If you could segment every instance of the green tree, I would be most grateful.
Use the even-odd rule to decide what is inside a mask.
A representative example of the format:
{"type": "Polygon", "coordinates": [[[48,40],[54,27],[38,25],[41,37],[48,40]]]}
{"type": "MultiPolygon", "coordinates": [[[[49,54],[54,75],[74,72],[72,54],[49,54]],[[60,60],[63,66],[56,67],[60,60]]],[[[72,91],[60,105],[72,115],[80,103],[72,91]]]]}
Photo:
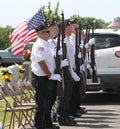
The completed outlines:
{"type": "Polygon", "coordinates": [[[1,26],[0,31],[0,49],[4,49],[10,46],[11,44],[11,43],[8,36],[9,36],[9,35],[12,31],[12,27],[10,26],[6,26],[6,28],[2,28],[1,26]]]}
{"type": "MultiPolygon", "coordinates": [[[[93,21],[95,21],[95,28],[108,28],[106,27],[110,24],[108,22],[107,24],[104,20],[100,19],[97,19],[93,17],[82,17],[79,15],[74,15],[69,18],[72,19],[77,18],[78,20],[81,24],[83,28],[84,29],[85,29],[87,24],[89,24],[91,26],[93,25],[93,21]]],[[[59,13],[59,9],[60,5],[59,2],[57,2],[55,8],[53,9],[51,8],[51,4],[49,1],[47,6],[42,6],[41,8],[44,14],[46,20],[52,19],[53,18],[57,21],[59,21],[61,19],[61,15],[59,13]]],[[[13,30],[14,29],[10,26],[6,26],[6,28],[2,28],[1,26],[0,31],[0,49],[4,49],[10,46],[11,44],[11,43],[8,36],[9,36],[9,35],[13,30]]],[[[117,20],[120,24],[120,17],[117,17],[113,20],[117,20]]]]}
{"type": "Polygon", "coordinates": [[[58,1],[54,10],[51,9],[51,4],[49,1],[47,6],[43,6],[42,5],[41,9],[43,12],[46,20],[52,19],[53,18],[57,21],[61,20],[60,19],[59,10],[59,5],[60,5],[58,1]],[[47,10],[46,8],[47,7],[47,10]]]}
{"type": "Polygon", "coordinates": [[[101,19],[97,19],[92,17],[80,17],[79,15],[74,15],[70,17],[70,19],[74,19],[77,18],[80,23],[82,25],[83,28],[86,28],[86,25],[93,26],[93,24],[95,24],[95,28],[99,28],[100,29],[100,28],[107,28],[108,23],[106,23],[104,20],[101,19]],[[95,22],[95,23],[94,23],[95,22]]]}

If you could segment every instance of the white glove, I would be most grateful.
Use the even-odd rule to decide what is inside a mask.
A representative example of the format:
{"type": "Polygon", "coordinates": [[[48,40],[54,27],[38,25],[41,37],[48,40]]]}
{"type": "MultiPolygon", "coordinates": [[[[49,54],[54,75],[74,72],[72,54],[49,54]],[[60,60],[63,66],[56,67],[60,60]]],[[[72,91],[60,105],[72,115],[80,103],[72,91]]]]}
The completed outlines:
{"type": "Polygon", "coordinates": [[[61,67],[69,66],[68,59],[65,59],[61,61],[61,67]]]}
{"type": "Polygon", "coordinates": [[[78,53],[78,58],[81,59],[82,55],[81,56],[81,52],[78,53]]]}
{"type": "Polygon", "coordinates": [[[81,48],[83,49],[84,45],[84,42],[81,42],[80,47],[81,48]]]}
{"type": "Polygon", "coordinates": [[[85,71],[85,67],[83,63],[80,67],[80,71],[85,71]]]}
{"type": "Polygon", "coordinates": [[[71,75],[75,82],[76,81],[80,81],[80,77],[73,71],[71,75]]]}
{"type": "Polygon", "coordinates": [[[66,44],[69,42],[69,38],[67,37],[65,37],[63,42],[66,44]]]}
{"type": "Polygon", "coordinates": [[[50,75],[52,76],[48,79],[53,80],[57,80],[61,82],[62,78],[61,78],[60,74],[54,74],[54,73],[50,75]]]}
{"type": "Polygon", "coordinates": [[[85,46],[86,50],[89,46],[89,43],[86,43],[85,46]]]}
{"type": "Polygon", "coordinates": [[[89,41],[90,46],[91,45],[95,44],[95,38],[91,38],[89,41]]]}
{"type": "Polygon", "coordinates": [[[88,62],[87,67],[88,70],[89,68],[90,70],[91,66],[88,62]]]}
{"type": "Polygon", "coordinates": [[[62,56],[63,52],[62,53],[62,49],[61,47],[59,51],[58,49],[58,55],[62,56]]]}

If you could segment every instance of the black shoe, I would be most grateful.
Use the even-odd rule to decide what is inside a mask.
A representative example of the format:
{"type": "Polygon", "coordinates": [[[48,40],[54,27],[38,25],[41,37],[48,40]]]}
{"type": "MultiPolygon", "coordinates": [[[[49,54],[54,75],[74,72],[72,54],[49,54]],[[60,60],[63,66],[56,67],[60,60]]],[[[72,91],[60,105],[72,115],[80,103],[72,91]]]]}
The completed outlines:
{"type": "Polygon", "coordinates": [[[56,125],[53,124],[52,127],[54,129],[60,129],[60,127],[56,125]]]}
{"type": "Polygon", "coordinates": [[[68,118],[72,120],[74,120],[74,116],[73,115],[69,115],[68,118]]]}
{"type": "Polygon", "coordinates": [[[76,125],[76,121],[66,118],[62,119],[63,118],[58,118],[58,122],[60,126],[75,126],[76,125]]]}
{"type": "Polygon", "coordinates": [[[77,112],[82,113],[80,114],[84,114],[88,111],[84,108],[80,107],[79,108],[77,112]]]}
{"type": "Polygon", "coordinates": [[[48,127],[44,129],[60,129],[60,127],[56,125],[52,125],[52,127],[48,127]]]}
{"type": "Polygon", "coordinates": [[[78,112],[77,112],[72,115],[75,117],[80,117],[82,114],[78,112]]]}

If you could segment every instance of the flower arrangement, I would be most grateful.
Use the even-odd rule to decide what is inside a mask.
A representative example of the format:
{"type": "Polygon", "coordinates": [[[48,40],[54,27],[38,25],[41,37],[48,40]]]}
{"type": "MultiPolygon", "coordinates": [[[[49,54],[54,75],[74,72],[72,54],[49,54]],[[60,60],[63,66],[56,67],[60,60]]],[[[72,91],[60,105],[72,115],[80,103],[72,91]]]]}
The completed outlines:
{"type": "Polygon", "coordinates": [[[24,75],[25,70],[24,69],[22,65],[20,65],[19,68],[19,79],[22,80],[24,75]]]}
{"type": "Polygon", "coordinates": [[[12,81],[12,75],[10,71],[9,72],[8,68],[1,68],[0,70],[1,80],[5,82],[9,82],[12,81]]]}
{"type": "Polygon", "coordinates": [[[28,50],[24,50],[23,53],[23,57],[25,61],[30,61],[31,51],[31,49],[26,49],[28,50]]]}

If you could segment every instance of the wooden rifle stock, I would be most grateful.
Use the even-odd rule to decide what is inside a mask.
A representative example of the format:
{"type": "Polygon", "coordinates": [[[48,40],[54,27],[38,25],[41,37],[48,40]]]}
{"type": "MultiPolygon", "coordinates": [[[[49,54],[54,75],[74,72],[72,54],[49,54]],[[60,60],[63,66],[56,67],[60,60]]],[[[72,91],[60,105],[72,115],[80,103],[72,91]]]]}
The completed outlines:
{"type": "MultiPolygon", "coordinates": [[[[85,37],[86,35],[85,39],[84,44],[88,43],[90,34],[90,28],[88,24],[87,23],[86,30],[85,34],[86,32],[85,37]]],[[[91,79],[92,77],[91,78],[91,73],[89,69],[87,69],[87,79],[91,79]]],[[[88,59],[90,55],[89,54],[88,49],[87,52],[85,47],[84,49],[84,57],[85,57],[87,53],[88,55],[88,59]]]]}
{"type": "Polygon", "coordinates": [[[58,74],[62,73],[61,72],[60,63],[61,65],[61,57],[58,53],[60,49],[60,25],[58,25],[58,32],[59,30],[58,35],[57,42],[56,55],[55,61],[56,63],[56,68],[55,72],[58,74]]]}
{"type": "Polygon", "coordinates": [[[75,62],[76,68],[76,72],[80,78],[81,75],[80,74],[80,59],[78,57],[79,52],[79,48],[78,35],[78,31],[76,27],[76,33],[75,46],[75,62]]]}
{"type": "Polygon", "coordinates": [[[80,81],[78,82],[77,82],[79,86],[80,90],[80,93],[83,94],[85,93],[86,89],[86,83],[85,79],[86,81],[85,74],[82,72],[80,72],[80,65],[84,64],[84,60],[83,53],[82,49],[80,48],[81,36],[81,25],[79,25],[79,32],[77,28],[76,29],[76,44],[74,45],[76,45],[75,49],[76,47],[75,52],[75,57],[76,71],[77,75],[80,77],[80,81]],[[78,55],[80,51],[81,53],[81,58],[79,59],[78,55]]]}
{"type": "MultiPolygon", "coordinates": [[[[98,82],[98,77],[97,79],[96,71],[95,66],[96,68],[95,57],[95,51],[94,44],[92,44],[91,47],[91,61],[92,75],[92,82],[98,82]]],[[[92,31],[92,38],[94,38],[94,26],[93,24],[92,31]]]]}
{"type": "MultiPolygon", "coordinates": [[[[67,48],[65,43],[64,42],[65,35],[64,32],[65,28],[64,19],[64,13],[62,12],[61,16],[62,14],[62,25],[61,23],[62,27],[62,51],[63,49],[62,56],[62,60],[66,59],[67,57],[67,48]]],[[[64,80],[71,80],[71,74],[70,76],[69,66],[66,66],[62,68],[63,70],[63,76],[64,80]]]]}
{"type": "MultiPolygon", "coordinates": [[[[58,24],[58,32],[59,30],[58,35],[57,43],[56,54],[55,62],[56,64],[56,68],[55,73],[60,74],[62,73],[61,70],[60,66],[61,68],[60,64],[61,66],[61,57],[58,53],[60,49],[60,24],[58,24]]],[[[63,91],[64,87],[63,83],[64,85],[63,81],[65,80],[60,81],[62,82],[57,81],[57,96],[61,96],[60,97],[64,95],[64,89],[63,91]]],[[[62,76],[62,75],[61,74],[61,76],[62,76]]]]}

